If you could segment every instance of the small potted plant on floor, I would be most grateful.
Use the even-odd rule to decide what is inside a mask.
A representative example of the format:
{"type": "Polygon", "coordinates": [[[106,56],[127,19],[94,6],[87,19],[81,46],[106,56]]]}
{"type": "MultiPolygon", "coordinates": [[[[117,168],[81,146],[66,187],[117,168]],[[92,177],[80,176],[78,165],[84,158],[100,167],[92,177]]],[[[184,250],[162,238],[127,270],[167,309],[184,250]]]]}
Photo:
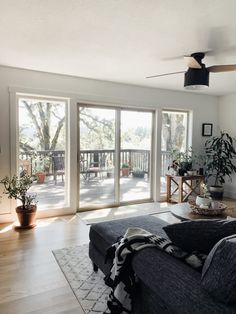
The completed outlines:
{"type": "Polygon", "coordinates": [[[36,214],[37,207],[35,199],[36,199],[36,195],[29,194],[28,191],[31,186],[33,182],[32,178],[24,173],[19,178],[15,175],[11,178],[7,176],[0,181],[0,183],[4,185],[4,189],[3,194],[7,194],[9,199],[13,199],[21,201],[22,205],[16,206],[16,211],[20,225],[19,228],[31,228],[35,226],[35,222],[36,214]]]}
{"type": "Polygon", "coordinates": [[[232,174],[236,172],[235,159],[236,161],[236,152],[234,146],[235,140],[229,134],[225,132],[221,132],[220,136],[216,136],[206,141],[205,146],[206,160],[205,164],[206,168],[206,176],[208,183],[210,178],[214,179],[213,186],[212,184],[209,188],[212,198],[215,199],[222,200],[223,196],[223,185],[225,182],[225,177],[228,177],[228,179],[231,179],[232,174]]]}
{"type": "Polygon", "coordinates": [[[123,163],[121,169],[122,174],[123,178],[124,176],[128,177],[129,175],[129,165],[127,163],[123,163]]]}

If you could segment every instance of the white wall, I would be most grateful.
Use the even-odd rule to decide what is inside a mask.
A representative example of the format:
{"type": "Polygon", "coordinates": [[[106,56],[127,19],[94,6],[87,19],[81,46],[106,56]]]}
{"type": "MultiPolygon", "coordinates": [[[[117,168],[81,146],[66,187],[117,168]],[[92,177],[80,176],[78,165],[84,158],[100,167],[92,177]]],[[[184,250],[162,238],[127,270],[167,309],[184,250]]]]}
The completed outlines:
{"type": "MultiPolygon", "coordinates": [[[[71,137],[75,145],[76,141],[76,131],[74,126],[76,122],[75,110],[77,101],[94,102],[113,104],[117,105],[138,106],[144,108],[161,109],[161,108],[184,109],[192,110],[193,115],[193,131],[192,146],[195,151],[200,151],[206,139],[201,136],[201,131],[202,123],[213,123],[214,127],[213,132],[218,124],[218,113],[217,111],[218,101],[217,97],[196,94],[189,92],[182,92],[165,90],[101,81],[47,73],[6,67],[0,66],[0,106],[1,110],[0,117],[0,143],[1,147],[0,160],[0,178],[10,174],[10,111],[9,88],[14,88],[18,91],[31,92],[39,94],[48,94],[52,96],[63,96],[71,98],[71,106],[73,113],[70,122],[73,125],[71,137]]],[[[8,201],[4,199],[0,205],[0,213],[3,214],[9,210],[9,205],[8,201]]],[[[75,159],[76,157],[76,146],[75,148],[75,159]]]]}
{"type": "MultiPolygon", "coordinates": [[[[219,97],[219,122],[220,130],[223,130],[228,132],[232,137],[236,138],[236,94],[231,94],[233,95],[230,95],[219,97]]],[[[234,198],[236,198],[236,175],[232,175],[232,182],[227,182],[224,187],[225,189],[225,195],[234,198]]]]}

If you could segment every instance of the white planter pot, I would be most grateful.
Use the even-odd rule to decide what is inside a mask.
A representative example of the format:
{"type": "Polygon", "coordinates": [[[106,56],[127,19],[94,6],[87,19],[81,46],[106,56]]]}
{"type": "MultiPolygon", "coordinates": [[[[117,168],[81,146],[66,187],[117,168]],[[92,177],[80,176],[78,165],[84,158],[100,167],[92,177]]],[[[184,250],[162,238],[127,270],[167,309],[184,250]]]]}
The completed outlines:
{"type": "Polygon", "coordinates": [[[197,175],[197,171],[195,170],[189,170],[191,171],[187,171],[187,173],[190,177],[191,176],[197,175]]]}
{"type": "Polygon", "coordinates": [[[197,196],[196,199],[196,205],[200,207],[201,206],[205,206],[209,207],[211,202],[212,201],[208,198],[203,197],[201,196],[197,196]]]}

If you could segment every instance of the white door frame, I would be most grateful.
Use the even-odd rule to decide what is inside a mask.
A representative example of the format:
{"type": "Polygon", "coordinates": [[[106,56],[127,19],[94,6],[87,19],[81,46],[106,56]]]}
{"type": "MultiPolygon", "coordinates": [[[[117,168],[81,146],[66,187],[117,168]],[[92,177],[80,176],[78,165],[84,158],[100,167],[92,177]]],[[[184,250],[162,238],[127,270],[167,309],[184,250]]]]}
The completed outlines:
{"type": "MultiPolygon", "coordinates": [[[[63,215],[74,214],[76,211],[76,189],[71,188],[76,185],[76,178],[71,175],[71,171],[72,165],[76,163],[73,152],[70,148],[72,145],[71,135],[72,133],[76,134],[76,127],[74,121],[76,118],[73,107],[76,107],[71,104],[71,99],[65,95],[58,93],[47,91],[35,90],[16,88],[9,88],[10,98],[10,120],[11,118],[10,127],[11,127],[10,134],[10,147],[11,163],[10,176],[17,174],[18,170],[18,160],[17,156],[19,147],[19,135],[18,128],[19,124],[18,115],[18,102],[19,98],[23,97],[28,98],[38,98],[47,99],[58,100],[62,101],[66,103],[66,155],[67,182],[66,186],[67,194],[67,206],[62,208],[54,206],[37,211],[37,218],[43,218],[56,216],[63,215]]],[[[15,213],[16,201],[12,200],[11,205],[11,214],[15,219],[15,213]]]]}

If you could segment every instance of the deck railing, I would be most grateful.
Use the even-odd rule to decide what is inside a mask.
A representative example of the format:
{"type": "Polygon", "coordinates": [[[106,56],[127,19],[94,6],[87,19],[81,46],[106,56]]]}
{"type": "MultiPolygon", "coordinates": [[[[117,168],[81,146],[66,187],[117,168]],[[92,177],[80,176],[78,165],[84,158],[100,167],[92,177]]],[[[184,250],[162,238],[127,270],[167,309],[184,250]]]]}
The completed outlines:
{"type": "MultiPolygon", "coordinates": [[[[150,173],[150,150],[126,149],[121,150],[120,160],[121,168],[123,164],[127,164],[132,172],[135,168],[145,172],[146,173],[150,173]]],[[[80,150],[80,161],[86,161],[88,166],[92,165],[96,165],[100,167],[106,168],[110,168],[114,167],[115,161],[115,150],[109,149],[111,150],[105,149],[107,150],[80,150]]]]}
{"type": "MultiPolygon", "coordinates": [[[[31,174],[35,173],[39,167],[39,165],[43,166],[43,170],[45,171],[47,175],[53,175],[55,168],[54,162],[55,158],[59,157],[65,159],[65,151],[61,150],[42,150],[40,151],[33,151],[21,152],[19,156],[19,164],[22,168],[28,163],[27,171],[31,174]]],[[[150,150],[128,149],[122,149],[120,157],[120,164],[128,164],[131,172],[136,168],[148,174],[150,173],[150,150]]],[[[80,161],[86,161],[86,167],[89,167],[90,165],[104,167],[102,168],[106,169],[114,167],[115,161],[115,150],[109,149],[104,149],[100,150],[80,150],[80,161]]],[[[162,167],[161,171],[161,175],[164,176],[167,170],[170,163],[170,153],[162,150],[161,157],[162,167]]]]}
{"type": "Polygon", "coordinates": [[[168,170],[168,168],[170,165],[172,160],[170,152],[166,151],[162,151],[161,154],[161,166],[162,164],[161,171],[161,176],[165,176],[168,170]]]}

